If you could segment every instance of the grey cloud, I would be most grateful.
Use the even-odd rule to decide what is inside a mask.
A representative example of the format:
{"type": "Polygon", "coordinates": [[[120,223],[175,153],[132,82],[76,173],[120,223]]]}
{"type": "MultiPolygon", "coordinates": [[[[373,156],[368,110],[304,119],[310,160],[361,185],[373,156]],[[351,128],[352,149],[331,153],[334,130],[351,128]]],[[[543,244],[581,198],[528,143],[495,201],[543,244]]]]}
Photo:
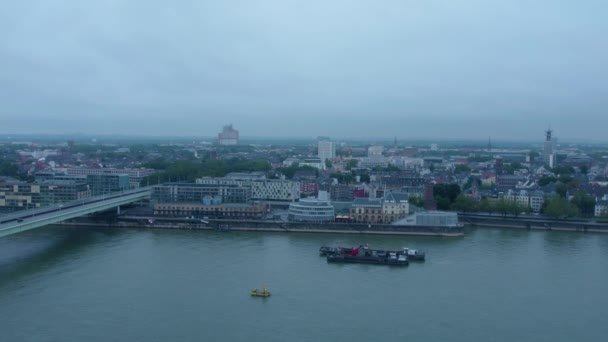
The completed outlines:
{"type": "Polygon", "coordinates": [[[528,1],[490,2],[478,0],[380,1],[126,1],[29,1],[6,3],[0,14],[0,132],[59,132],[214,135],[225,122],[233,122],[245,136],[379,136],[486,139],[489,134],[498,138],[540,139],[543,130],[550,122],[562,138],[605,139],[608,97],[607,45],[603,36],[608,27],[604,17],[608,6],[604,1],[528,1]]]}

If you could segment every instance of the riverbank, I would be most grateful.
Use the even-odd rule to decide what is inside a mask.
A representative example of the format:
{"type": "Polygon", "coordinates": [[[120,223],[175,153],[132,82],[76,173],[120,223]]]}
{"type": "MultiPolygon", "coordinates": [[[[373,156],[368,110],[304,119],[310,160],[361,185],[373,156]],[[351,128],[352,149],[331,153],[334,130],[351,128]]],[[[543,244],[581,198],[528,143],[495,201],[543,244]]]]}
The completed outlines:
{"type": "Polygon", "coordinates": [[[519,217],[499,216],[459,213],[459,220],[468,226],[477,227],[507,228],[510,229],[524,229],[535,230],[583,232],[608,233],[608,224],[602,223],[598,223],[587,221],[574,221],[558,220],[543,218],[519,217]]]}
{"type": "Polygon", "coordinates": [[[212,220],[207,223],[197,220],[158,218],[150,219],[146,217],[127,216],[118,218],[114,220],[97,220],[93,218],[79,218],[59,223],[64,226],[80,226],[103,227],[162,229],[183,229],[225,231],[293,232],[316,233],[368,234],[387,235],[411,235],[456,237],[464,235],[464,227],[414,226],[401,226],[381,224],[326,223],[320,224],[293,222],[285,222],[254,220],[212,220]]]}

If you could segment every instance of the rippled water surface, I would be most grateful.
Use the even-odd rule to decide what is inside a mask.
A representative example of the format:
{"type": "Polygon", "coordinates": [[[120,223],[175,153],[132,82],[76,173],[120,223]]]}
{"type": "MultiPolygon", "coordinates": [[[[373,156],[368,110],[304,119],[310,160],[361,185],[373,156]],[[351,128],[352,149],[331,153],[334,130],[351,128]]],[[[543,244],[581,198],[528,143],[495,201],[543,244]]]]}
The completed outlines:
{"type": "Polygon", "coordinates": [[[406,340],[425,341],[602,341],[608,336],[608,235],[481,229],[468,231],[464,238],[412,237],[278,233],[217,233],[194,231],[80,229],[50,227],[0,239],[0,341],[355,341],[406,340]],[[357,245],[361,243],[380,248],[412,247],[427,250],[428,261],[405,268],[393,268],[385,266],[328,264],[317,252],[320,245],[357,245]],[[273,292],[270,298],[251,298],[248,291],[265,284],[273,292]]]}

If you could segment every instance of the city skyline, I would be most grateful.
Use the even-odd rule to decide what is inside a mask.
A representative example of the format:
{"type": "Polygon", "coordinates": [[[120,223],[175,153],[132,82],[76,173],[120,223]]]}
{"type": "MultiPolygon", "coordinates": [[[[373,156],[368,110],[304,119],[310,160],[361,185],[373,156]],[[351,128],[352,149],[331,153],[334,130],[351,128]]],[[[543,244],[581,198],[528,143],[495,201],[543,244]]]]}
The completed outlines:
{"type": "Polygon", "coordinates": [[[496,140],[540,140],[538,132],[551,124],[561,139],[603,142],[608,122],[607,70],[603,65],[608,53],[602,34],[608,27],[601,14],[608,5],[601,1],[556,3],[544,0],[531,4],[519,0],[487,7],[483,1],[417,2],[412,1],[364,2],[287,2],[274,0],[233,6],[225,3],[191,1],[177,5],[151,1],[142,9],[141,2],[89,2],[85,4],[11,3],[0,15],[0,26],[5,34],[0,39],[0,61],[4,65],[0,78],[0,134],[62,134],[69,133],[173,136],[177,135],[214,136],[220,126],[231,121],[240,128],[243,136],[308,137],[326,135],[338,138],[359,137],[392,137],[416,139],[485,139],[489,134],[496,140]]]}

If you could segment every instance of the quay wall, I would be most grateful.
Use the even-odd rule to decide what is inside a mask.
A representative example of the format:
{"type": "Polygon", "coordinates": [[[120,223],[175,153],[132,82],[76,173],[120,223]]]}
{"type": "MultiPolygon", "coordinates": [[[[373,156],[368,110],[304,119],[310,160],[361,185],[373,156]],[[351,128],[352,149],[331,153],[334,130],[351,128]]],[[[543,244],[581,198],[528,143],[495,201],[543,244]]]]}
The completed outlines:
{"type": "Polygon", "coordinates": [[[151,221],[144,217],[120,217],[115,220],[97,220],[90,218],[79,218],[60,223],[59,225],[78,226],[113,227],[146,228],[171,229],[193,229],[204,230],[237,231],[282,232],[327,233],[362,234],[443,236],[452,237],[465,235],[463,226],[455,227],[421,226],[400,226],[384,224],[373,224],[333,223],[315,224],[311,223],[246,220],[211,220],[208,224],[200,222],[200,220],[176,219],[155,219],[151,221]]]}
{"type": "Polygon", "coordinates": [[[497,214],[493,216],[491,215],[483,215],[459,213],[459,220],[467,226],[518,229],[567,231],[580,232],[591,232],[608,233],[608,224],[604,223],[598,223],[582,220],[561,220],[541,218],[502,216],[497,214]]]}

